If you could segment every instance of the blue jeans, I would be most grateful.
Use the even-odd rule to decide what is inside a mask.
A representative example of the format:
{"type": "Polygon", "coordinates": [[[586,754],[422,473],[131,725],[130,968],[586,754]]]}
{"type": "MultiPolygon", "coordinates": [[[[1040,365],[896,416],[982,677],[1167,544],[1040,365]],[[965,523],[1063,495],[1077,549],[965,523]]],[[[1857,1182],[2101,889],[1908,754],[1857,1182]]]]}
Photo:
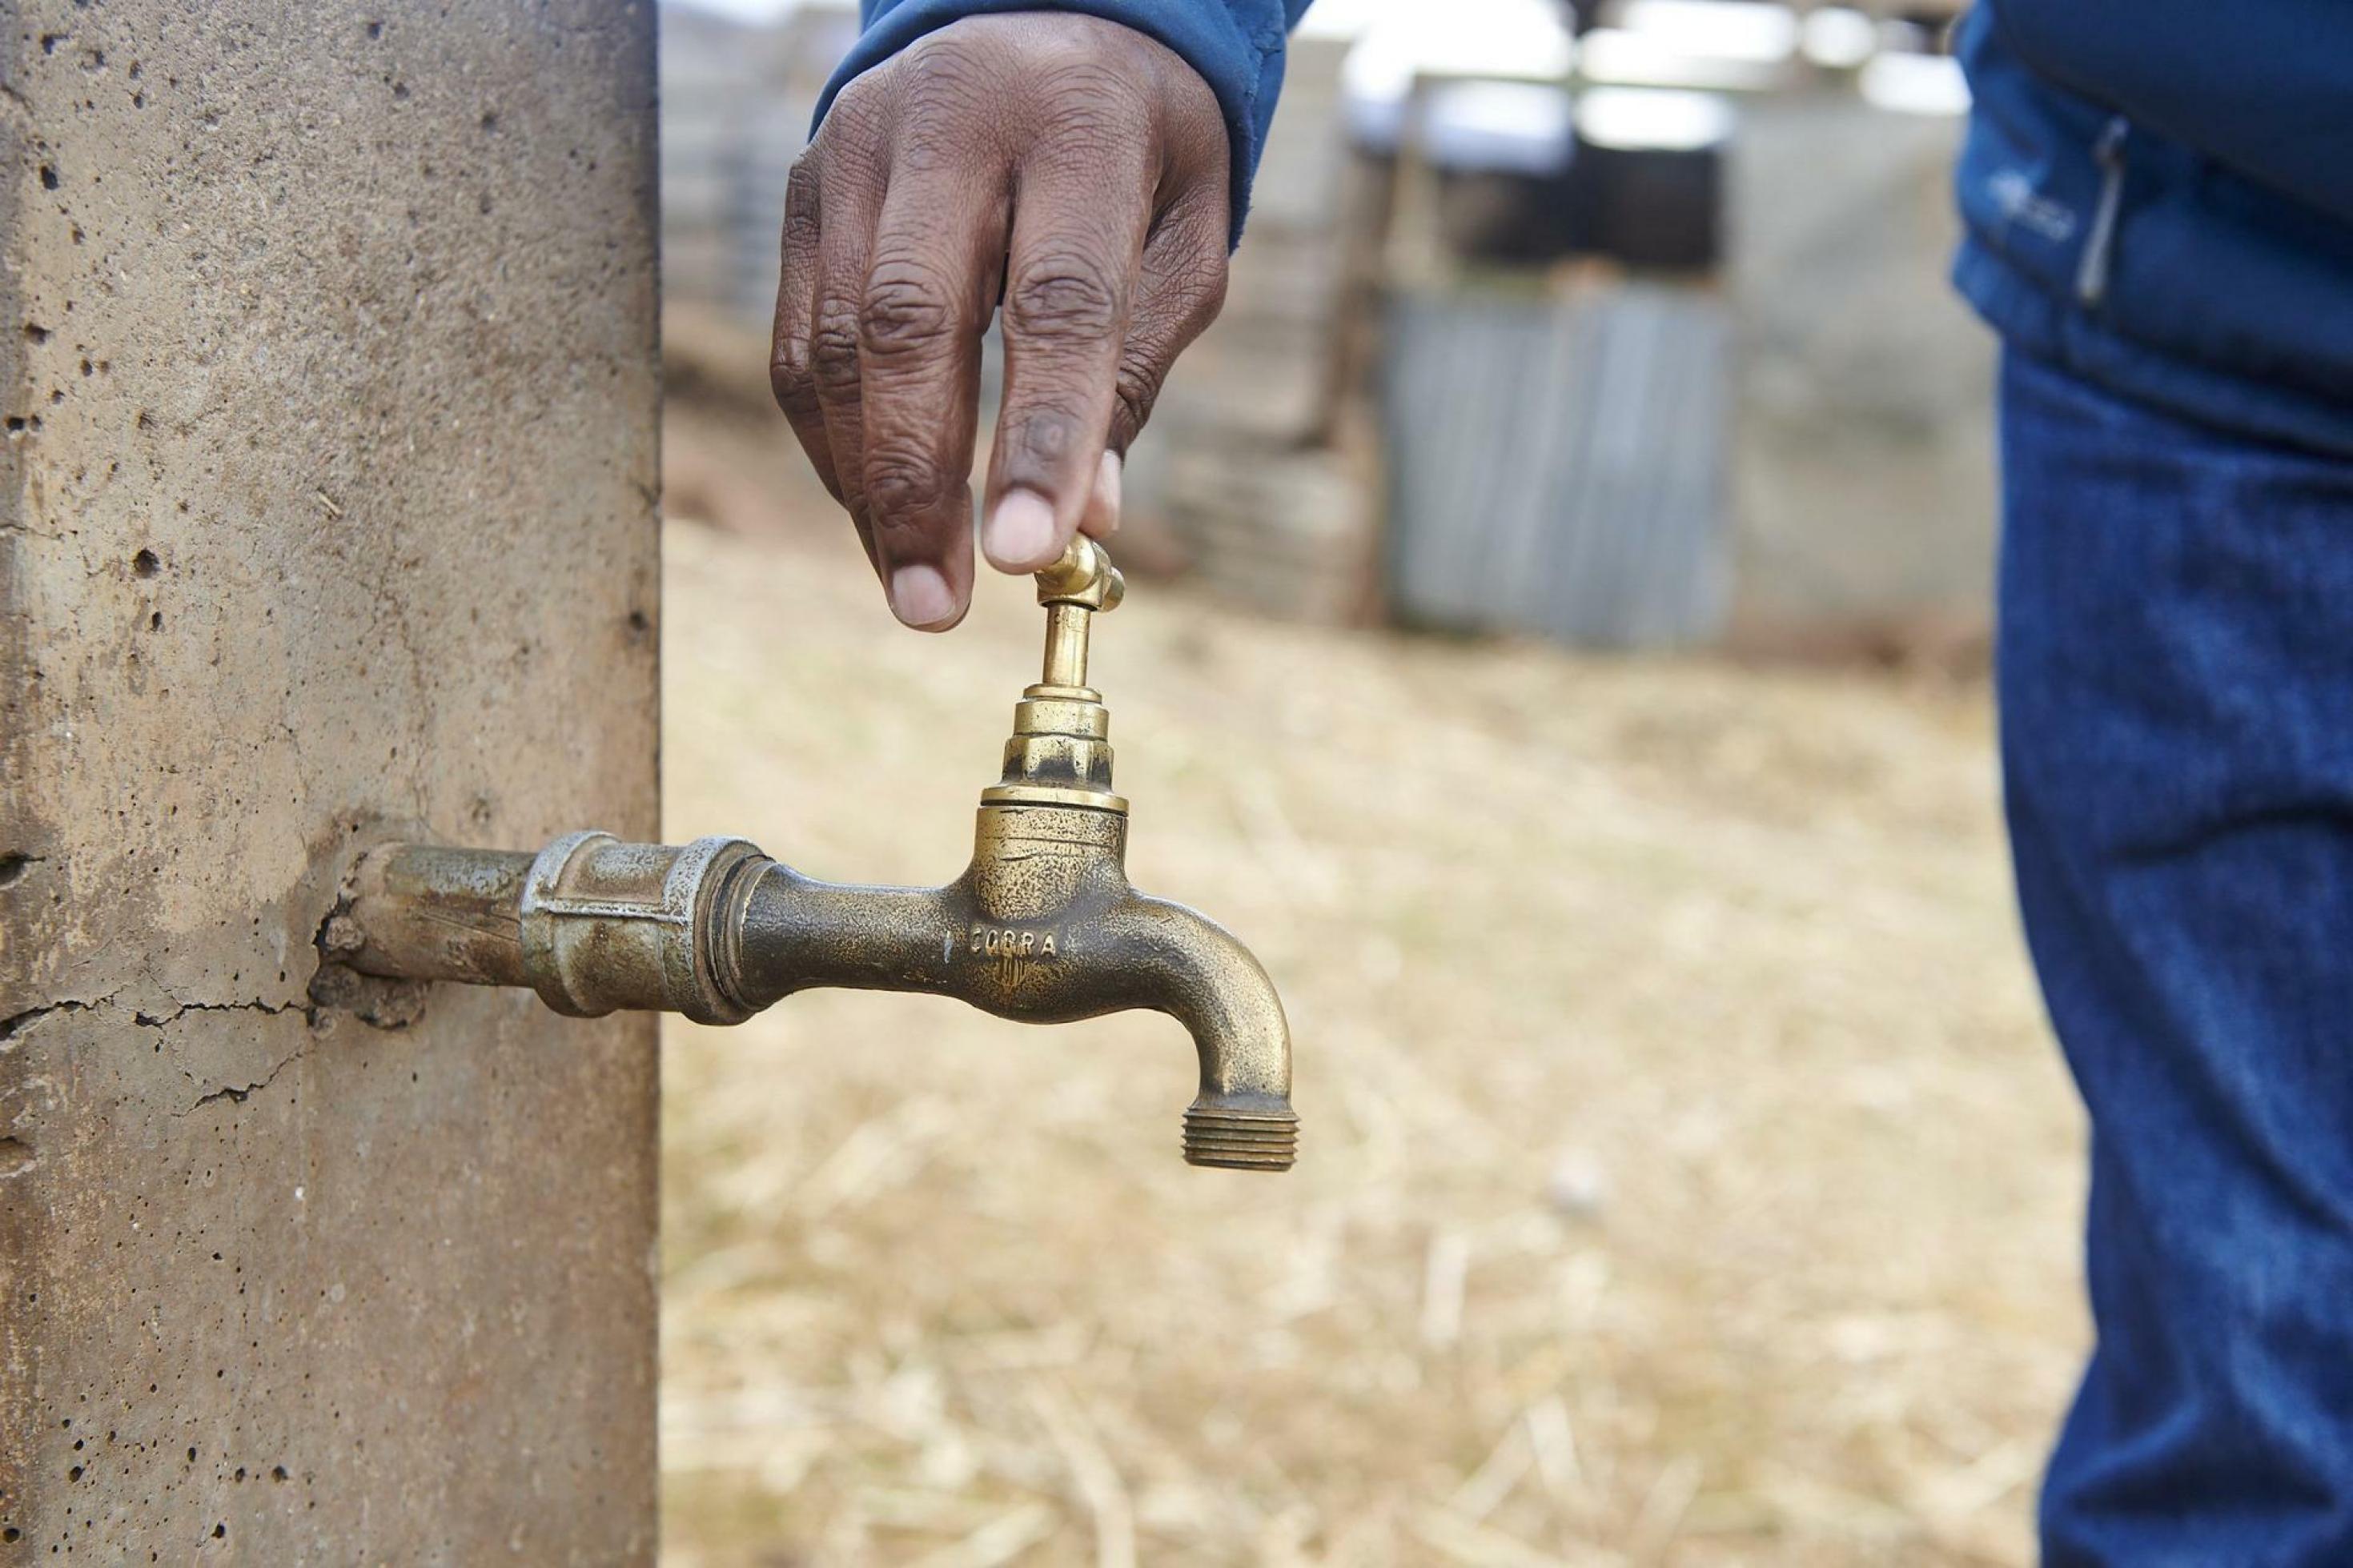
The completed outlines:
{"type": "Polygon", "coordinates": [[[2280,1568],[2353,1564],[2353,463],[2261,444],[2165,416],[2013,352],[2004,367],[2001,423],[2006,497],[1998,671],[2007,803],[2025,930],[2052,1020],[2090,1114],[2092,1131],[2087,1265],[2097,1344],[2044,1482],[2041,1520],[2047,1568],[2280,1568]]]}

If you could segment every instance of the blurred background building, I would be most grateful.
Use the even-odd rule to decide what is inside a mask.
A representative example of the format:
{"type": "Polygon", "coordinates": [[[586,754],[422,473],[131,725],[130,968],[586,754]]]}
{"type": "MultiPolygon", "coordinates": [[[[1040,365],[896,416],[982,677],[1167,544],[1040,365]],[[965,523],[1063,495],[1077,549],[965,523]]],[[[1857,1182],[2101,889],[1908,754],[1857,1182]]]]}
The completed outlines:
{"type": "MultiPolygon", "coordinates": [[[[1969,658],[1982,647],[1991,545],[1990,345],[1941,281],[1954,227],[1945,185],[1968,93],[1939,46],[1949,5],[1801,7],[1757,1],[1321,0],[1299,34],[1223,319],[1181,363],[1128,476],[1129,531],[1142,565],[1193,574],[1228,601],[1296,618],[1525,632],[1594,647],[1724,646],[1743,652],[1969,658]]],[[[662,44],[665,287],[690,343],[765,328],[785,184],[823,84],[857,28],[849,0],[713,0],[666,7],[662,44]]]]}

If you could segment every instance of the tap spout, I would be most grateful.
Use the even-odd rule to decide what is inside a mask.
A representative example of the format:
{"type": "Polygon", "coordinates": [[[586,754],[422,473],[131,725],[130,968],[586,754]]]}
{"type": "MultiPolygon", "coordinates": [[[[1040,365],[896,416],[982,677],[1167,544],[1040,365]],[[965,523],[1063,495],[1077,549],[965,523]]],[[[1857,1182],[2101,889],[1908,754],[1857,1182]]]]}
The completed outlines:
{"type": "Polygon", "coordinates": [[[1134,892],[1124,873],[1125,814],[1070,806],[986,805],[980,812],[974,864],[956,880],[938,889],[849,887],[818,881],[770,862],[750,883],[726,926],[717,966],[722,986],[747,1011],[799,991],[826,985],[951,995],[997,1016],[1034,1023],[1065,1023],[1136,1008],[1174,1016],[1193,1037],[1199,1068],[1198,1094],[1185,1116],[1184,1152],[1191,1163],[1253,1169],[1286,1169],[1295,1157],[1296,1119],[1290,1108],[1290,1040],[1281,1004],[1264,970],[1231,933],[1187,908],[1134,892]]]}
{"type": "Polygon", "coordinates": [[[1191,1033],[1199,1063],[1198,1092],[1184,1117],[1184,1157],[1194,1165],[1282,1170],[1295,1159],[1297,1120],[1290,1105],[1291,1050],[1288,1025],[1275,986],[1253,954],[1224,927],[1184,905],[1134,893],[1114,913],[1113,923],[1122,931],[1128,981],[1137,1005],[1171,1015],[1191,1033]]]}

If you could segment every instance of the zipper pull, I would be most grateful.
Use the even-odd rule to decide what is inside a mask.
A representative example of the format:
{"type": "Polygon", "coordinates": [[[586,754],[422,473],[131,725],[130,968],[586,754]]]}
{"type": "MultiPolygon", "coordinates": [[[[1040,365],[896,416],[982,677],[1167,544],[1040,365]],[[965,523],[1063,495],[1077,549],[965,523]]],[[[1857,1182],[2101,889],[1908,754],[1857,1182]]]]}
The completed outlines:
{"type": "Polygon", "coordinates": [[[2130,132],[2129,121],[2120,116],[2108,121],[2093,149],[2093,158],[2103,173],[2094,221],[2079,262],[2075,289],[2080,304],[2094,309],[2104,301],[2111,268],[2116,228],[2119,218],[2126,171],[2125,146],[2130,132]]]}

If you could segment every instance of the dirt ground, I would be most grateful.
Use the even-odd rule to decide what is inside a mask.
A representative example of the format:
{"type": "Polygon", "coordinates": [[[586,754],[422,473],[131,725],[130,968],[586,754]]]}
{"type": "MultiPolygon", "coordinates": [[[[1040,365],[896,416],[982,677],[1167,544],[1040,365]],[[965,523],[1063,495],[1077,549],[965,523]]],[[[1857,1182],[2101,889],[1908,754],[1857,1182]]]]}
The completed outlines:
{"type": "MultiPolygon", "coordinates": [[[[931,999],[817,993],[731,1031],[675,1025],[666,1037],[665,1561],[691,1565],[1292,1564],[2024,1564],[2036,1474],[2086,1336],[2075,1289],[2081,1117],[2047,1040],[2010,906],[1982,684],[1624,659],[1253,623],[1145,584],[1097,637],[1140,886],[1198,904],[1250,941],[1282,989],[1295,1033],[1303,1162],[1285,1177],[1191,1170],[1176,1153],[1193,1057],[1176,1025],[1145,1015],[1034,1030],[931,999]]],[[[812,875],[936,882],[956,872],[1040,632],[1024,584],[991,580],[968,626],[937,640],[895,629],[846,530],[829,523],[759,541],[677,522],[668,543],[666,785],[670,835],[739,832],[812,875]]]]}

